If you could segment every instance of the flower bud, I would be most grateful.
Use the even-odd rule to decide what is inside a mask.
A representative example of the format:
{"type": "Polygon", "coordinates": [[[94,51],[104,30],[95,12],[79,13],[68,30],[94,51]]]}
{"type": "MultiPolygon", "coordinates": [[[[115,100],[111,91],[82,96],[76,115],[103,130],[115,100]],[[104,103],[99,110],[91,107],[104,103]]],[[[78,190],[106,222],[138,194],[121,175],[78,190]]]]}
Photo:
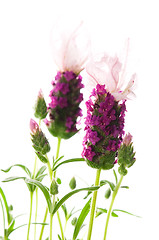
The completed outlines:
{"type": "Polygon", "coordinates": [[[42,119],[46,118],[47,112],[47,108],[46,103],[43,96],[42,90],[40,90],[38,96],[35,106],[35,112],[34,114],[36,118],[42,119]]]}
{"type": "Polygon", "coordinates": [[[76,180],[74,176],[70,181],[69,185],[72,190],[76,188],[76,180]]]}
{"type": "Polygon", "coordinates": [[[54,195],[58,194],[58,185],[55,180],[56,179],[53,179],[50,187],[50,192],[53,196],[54,195]]]}
{"type": "Polygon", "coordinates": [[[129,132],[124,138],[122,143],[118,152],[118,163],[120,166],[118,170],[121,175],[126,175],[127,173],[126,167],[127,168],[128,168],[132,166],[136,160],[135,158],[135,154],[132,144],[133,144],[132,141],[132,137],[129,132]]]}
{"type": "Polygon", "coordinates": [[[75,226],[77,222],[77,218],[75,217],[74,217],[71,222],[72,225],[75,226]]]}
{"type": "Polygon", "coordinates": [[[31,118],[30,123],[31,135],[32,138],[31,138],[33,145],[33,146],[36,151],[37,154],[38,152],[38,155],[44,155],[50,151],[50,146],[48,141],[41,129],[40,129],[38,124],[32,119],[31,118]]]}
{"type": "Polygon", "coordinates": [[[105,193],[105,197],[107,200],[110,196],[111,194],[111,190],[112,189],[108,188],[105,193]]]}

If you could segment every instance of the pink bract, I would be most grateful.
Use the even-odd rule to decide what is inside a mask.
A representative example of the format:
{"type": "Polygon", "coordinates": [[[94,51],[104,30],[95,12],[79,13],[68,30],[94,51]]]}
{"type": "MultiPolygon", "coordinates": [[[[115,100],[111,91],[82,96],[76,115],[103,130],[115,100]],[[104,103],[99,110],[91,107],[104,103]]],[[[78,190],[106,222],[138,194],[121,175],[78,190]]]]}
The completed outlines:
{"type": "Polygon", "coordinates": [[[30,119],[30,129],[33,134],[34,134],[38,131],[36,130],[39,130],[39,125],[32,119],[30,119]]]}
{"type": "Polygon", "coordinates": [[[89,76],[90,84],[92,88],[96,86],[98,84],[102,85],[104,84],[107,91],[109,92],[115,97],[116,101],[118,101],[128,99],[133,95],[134,95],[133,88],[134,90],[134,85],[136,78],[136,74],[133,74],[126,87],[124,87],[124,83],[125,79],[123,79],[124,77],[125,68],[123,69],[122,70],[122,65],[117,56],[113,57],[110,56],[105,53],[95,59],[92,58],[89,62],[86,67],[86,70],[89,76]]]}

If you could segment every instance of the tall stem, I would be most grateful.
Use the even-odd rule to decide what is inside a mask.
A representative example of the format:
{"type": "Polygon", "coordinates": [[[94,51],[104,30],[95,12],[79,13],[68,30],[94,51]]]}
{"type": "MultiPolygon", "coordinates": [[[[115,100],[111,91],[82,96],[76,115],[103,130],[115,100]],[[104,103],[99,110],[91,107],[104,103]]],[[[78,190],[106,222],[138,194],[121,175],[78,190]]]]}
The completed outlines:
{"type": "Polygon", "coordinates": [[[122,181],[123,179],[123,175],[121,175],[120,179],[117,185],[116,186],[115,190],[113,191],[112,198],[109,209],[107,216],[105,228],[104,236],[103,240],[106,240],[106,237],[108,228],[109,220],[111,215],[112,209],[114,202],[115,199],[119,189],[122,181]]]}
{"type": "MultiPolygon", "coordinates": [[[[46,223],[46,221],[48,213],[48,207],[46,207],[45,215],[44,216],[43,223],[46,223]]],[[[39,240],[42,240],[42,238],[44,230],[45,225],[42,225],[40,235],[39,240]]]]}
{"type": "MultiPolygon", "coordinates": [[[[35,214],[35,223],[36,223],[37,218],[38,206],[38,188],[36,188],[36,199],[35,214]]],[[[33,180],[35,177],[35,175],[37,171],[38,167],[37,156],[35,156],[34,168],[33,173],[33,180]]],[[[36,240],[36,224],[35,224],[34,229],[34,240],[36,240]]],[[[39,128],[41,124],[41,119],[39,119],[39,128]]]]}
{"type": "MultiPolygon", "coordinates": [[[[96,204],[97,195],[97,191],[94,191],[93,196],[91,210],[90,216],[89,227],[88,231],[87,240],[90,240],[91,238],[92,231],[94,219],[95,208],[96,204]]],[[[98,169],[96,173],[95,187],[96,186],[100,185],[99,184],[101,169],[98,169]]]]}
{"type": "Polygon", "coordinates": [[[56,160],[59,156],[59,152],[60,148],[61,138],[58,138],[58,142],[56,156],[56,160]]]}
{"type": "MultiPolygon", "coordinates": [[[[48,169],[50,180],[51,183],[52,181],[52,177],[54,177],[55,179],[56,175],[56,171],[55,170],[53,175],[52,169],[48,158],[46,155],[46,157],[48,161],[47,163],[48,169]]],[[[50,238],[49,240],[53,239],[52,238],[52,228],[53,220],[53,216],[50,212],[50,238]]],[[[56,160],[59,156],[60,146],[61,142],[61,138],[58,138],[58,141],[56,155],[56,160]]],[[[48,212],[48,208],[46,207],[45,215],[43,221],[43,223],[45,223],[47,218],[48,212]]],[[[41,229],[39,240],[42,240],[42,238],[44,230],[44,224],[41,229]]],[[[55,194],[53,197],[52,209],[54,207],[55,201],[55,194]]]]}
{"type": "Polygon", "coordinates": [[[29,218],[28,227],[27,236],[27,240],[29,240],[30,227],[31,223],[32,209],[32,207],[33,203],[32,205],[33,201],[33,192],[30,192],[30,211],[29,218]]]}
{"type": "Polygon", "coordinates": [[[64,233],[61,221],[59,213],[59,211],[57,211],[57,216],[60,228],[62,240],[66,239],[64,237],[64,233]]]}

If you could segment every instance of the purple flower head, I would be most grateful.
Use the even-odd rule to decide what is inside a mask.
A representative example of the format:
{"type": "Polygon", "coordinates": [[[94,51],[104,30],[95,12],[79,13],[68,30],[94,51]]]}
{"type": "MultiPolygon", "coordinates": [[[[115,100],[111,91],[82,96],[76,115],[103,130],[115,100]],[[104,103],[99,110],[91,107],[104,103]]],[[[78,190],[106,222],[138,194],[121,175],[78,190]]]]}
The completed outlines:
{"type": "Polygon", "coordinates": [[[72,136],[78,131],[76,127],[78,117],[82,116],[81,110],[79,106],[83,99],[83,95],[80,91],[83,86],[82,82],[82,78],[81,76],[77,76],[74,72],[70,71],[65,71],[67,72],[58,72],[56,76],[54,81],[52,82],[53,88],[50,92],[49,97],[50,95],[51,101],[48,105],[48,110],[50,119],[48,128],[52,135],[57,137],[64,138],[66,139],[71,137],[72,136]]]}
{"type": "Polygon", "coordinates": [[[104,85],[97,84],[96,88],[93,90],[91,95],[89,99],[86,103],[87,111],[87,115],[85,119],[85,129],[86,133],[83,142],[83,151],[82,155],[86,160],[88,164],[92,167],[106,169],[111,169],[114,165],[117,150],[119,149],[122,139],[124,131],[124,120],[126,108],[125,105],[125,101],[120,104],[115,99],[109,92],[107,92],[104,85]],[[92,155],[90,154],[92,150],[92,155]]]}

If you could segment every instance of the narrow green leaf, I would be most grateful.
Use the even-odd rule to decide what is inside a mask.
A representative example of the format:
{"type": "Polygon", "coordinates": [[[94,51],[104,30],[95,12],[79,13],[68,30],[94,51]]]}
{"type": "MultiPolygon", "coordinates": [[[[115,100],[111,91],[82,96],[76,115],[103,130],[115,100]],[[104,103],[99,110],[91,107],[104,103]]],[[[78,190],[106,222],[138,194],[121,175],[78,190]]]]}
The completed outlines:
{"type": "Polygon", "coordinates": [[[108,209],[101,208],[97,208],[96,215],[96,217],[100,216],[101,214],[109,212],[106,210],[108,209]]]}
{"type": "Polygon", "coordinates": [[[44,173],[47,167],[46,166],[42,166],[38,171],[35,177],[35,180],[37,178],[44,173]]]}
{"type": "Polygon", "coordinates": [[[68,216],[66,205],[64,203],[61,207],[64,213],[65,217],[66,221],[67,219],[67,214],[68,216]]]}
{"type": "Polygon", "coordinates": [[[26,172],[29,177],[31,177],[31,173],[29,169],[25,166],[21,164],[16,164],[9,167],[9,168],[5,170],[2,169],[0,170],[6,173],[10,171],[12,169],[10,168],[16,167],[16,166],[21,168],[26,172]]]}
{"type": "Polygon", "coordinates": [[[46,200],[48,207],[50,213],[51,211],[51,200],[49,192],[45,186],[43,185],[42,184],[42,183],[36,180],[32,179],[25,179],[25,182],[31,184],[32,184],[40,188],[40,189],[43,193],[46,200]]]}
{"type": "Polygon", "coordinates": [[[53,163],[54,167],[55,167],[55,165],[65,156],[62,156],[58,158],[55,162],[53,160],[54,164],[53,163]]]}
{"type": "Polygon", "coordinates": [[[56,203],[54,208],[52,212],[54,214],[65,201],[72,196],[77,193],[83,191],[90,191],[88,190],[93,191],[97,190],[101,187],[99,186],[93,186],[95,187],[90,187],[78,189],[75,190],[70,192],[63,197],[60,201],[56,203]]]}
{"type": "Polygon", "coordinates": [[[112,191],[114,191],[115,187],[114,183],[111,182],[107,180],[101,180],[100,182],[100,186],[102,186],[106,184],[110,184],[109,185],[112,191]]]}
{"type": "Polygon", "coordinates": [[[118,217],[118,215],[116,213],[112,212],[111,215],[113,217],[118,217]]]}
{"type": "MultiPolygon", "coordinates": [[[[22,179],[25,181],[26,177],[11,177],[7,178],[1,182],[8,182],[17,180],[22,179]]],[[[26,183],[28,188],[30,192],[34,192],[35,188],[36,187],[28,183],[26,183]]]]}
{"type": "Polygon", "coordinates": [[[9,225],[9,223],[10,217],[9,208],[6,197],[4,193],[4,192],[0,186],[0,194],[3,200],[6,211],[7,217],[7,221],[9,225]]]}
{"type": "Polygon", "coordinates": [[[58,233],[58,239],[61,240],[62,240],[62,239],[58,233]]]}
{"type": "Polygon", "coordinates": [[[73,240],[75,240],[77,237],[84,221],[90,210],[91,199],[91,197],[87,203],[86,203],[79,216],[77,220],[77,223],[76,223],[73,235],[73,240]]]}
{"type": "Polygon", "coordinates": [[[11,177],[7,178],[1,182],[7,182],[14,181],[20,179],[26,180],[25,179],[25,177],[18,177],[14,176],[16,177],[11,177]]]}
{"type": "Polygon", "coordinates": [[[9,226],[7,230],[8,233],[8,237],[10,234],[13,230],[15,223],[15,219],[13,219],[9,226]]]}
{"type": "Polygon", "coordinates": [[[136,215],[126,211],[118,209],[114,209],[113,212],[120,212],[128,214],[132,216],[134,216],[140,218],[142,217],[137,215],[136,215]]]}
{"type": "Polygon", "coordinates": [[[45,176],[47,176],[47,174],[44,174],[40,175],[34,179],[40,182],[44,179],[45,176]]]}
{"type": "Polygon", "coordinates": [[[53,171],[57,170],[58,167],[64,164],[73,162],[77,162],[86,161],[82,158],[72,158],[74,159],[69,159],[62,162],[57,165],[53,168],[53,171]]]}
{"type": "Polygon", "coordinates": [[[129,186],[123,186],[119,187],[122,188],[129,189],[129,186]]]}

